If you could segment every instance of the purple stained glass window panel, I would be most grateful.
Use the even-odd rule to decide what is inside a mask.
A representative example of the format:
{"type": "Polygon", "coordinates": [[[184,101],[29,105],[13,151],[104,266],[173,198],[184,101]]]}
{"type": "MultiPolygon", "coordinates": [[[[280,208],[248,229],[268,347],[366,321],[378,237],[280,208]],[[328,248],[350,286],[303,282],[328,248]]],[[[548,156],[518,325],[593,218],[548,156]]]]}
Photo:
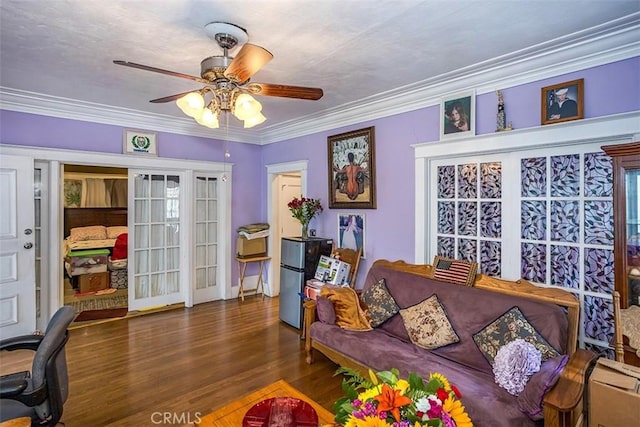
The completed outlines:
{"type": "Polygon", "coordinates": [[[458,198],[466,199],[475,198],[477,197],[477,168],[478,170],[477,164],[466,164],[458,166],[458,198]]]}
{"type": "Polygon", "coordinates": [[[585,290],[592,292],[611,294],[613,293],[614,275],[614,259],[612,250],[600,248],[584,248],[584,276],[585,290]]]}
{"type": "Polygon", "coordinates": [[[546,182],[547,172],[546,165],[547,165],[545,157],[540,157],[536,158],[526,158],[521,160],[521,193],[522,197],[539,197],[546,196],[546,182]]]}
{"type": "Polygon", "coordinates": [[[497,241],[480,241],[480,272],[489,276],[497,277],[501,277],[501,242],[497,241]]]}
{"type": "Polygon", "coordinates": [[[438,233],[443,234],[455,234],[455,202],[444,201],[440,201],[438,204],[438,233]]]}
{"type": "Polygon", "coordinates": [[[528,201],[526,200],[521,202],[521,238],[529,240],[546,240],[547,213],[546,211],[547,201],[528,201]]]}
{"type": "Polygon", "coordinates": [[[550,237],[553,241],[578,243],[579,241],[579,201],[555,200],[551,202],[550,237]]]}
{"type": "Polygon", "coordinates": [[[481,163],[481,198],[485,198],[494,199],[501,198],[502,168],[502,164],[499,162],[494,162],[490,163],[481,163]]]}
{"type": "Polygon", "coordinates": [[[521,245],[521,277],[527,280],[538,283],[546,283],[546,244],[541,244],[522,242],[521,245]]]}
{"type": "Polygon", "coordinates": [[[458,257],[453,257],[455,258],[472,262],[475,262],[477,259],[477,241],[469,239],[458,239],[458,257]]]}
{"type": "Polygon", "coordinates": [[[575,247],[560,245],[551,245],[550,254],[551,267],[550,269],[551,275],[550,279],[551,285],[560,287],[578,289],[580,277],[579,268],[579,248],[575,247]]]}
{"type": "Polygon", "coordinates": [[[437,241],[437,251],[438,255],[448,258],[455,259],[455,241],[453,237],[448,237],[438,236],[437,241]]]}
{"type": "Polygon", "coordinates": [[[574,155],[552,156],[551,161],[550,194],[553,197],[568,197],[579,196],[580,192],[580,162],[579,155],[574,155]]]}
{"type": "Polygon", "coordinates": [[[502,222],[501,221],[501,202],[481,202],[480,234],[484,237],[490,237],[497,238],[501,237],[502,222]]]}
{"type": "Polygon", "coordinates": [[[613,305],[612,300],[590,295],[584,295],[584,303],[583,310],[584,328],[585,336],[592,339],[610,342],[613,335],[613,305]]]}
{"type": "Polygon", "coordinates": [[[477,202],[458,202],[458,234],[464,235],[475,236],[477,233],[477,202]]]}
{"type": "Polygon", "coordinates": [[[446,166],[440,166],[437,168],[438,180],[438,198],[455,198],[455,165],[448,165],[446,166]]]}
{"type": "Polygon", "coordinates": [[[597,153],[586,153],[584,156],[584,170],[585,174],[584,181],[584,195],[587,197],[611,197],[613,192],[613,182],[612,163],[611,158],[604,153],[601,152],[597,153]]]}
{"type": "Polygon", "coordinates": [[[613,205],[612,201],[585,201],[584,206],[585,217],[584,238],[584,242],[587,244],[613,245],[613,205]]]}

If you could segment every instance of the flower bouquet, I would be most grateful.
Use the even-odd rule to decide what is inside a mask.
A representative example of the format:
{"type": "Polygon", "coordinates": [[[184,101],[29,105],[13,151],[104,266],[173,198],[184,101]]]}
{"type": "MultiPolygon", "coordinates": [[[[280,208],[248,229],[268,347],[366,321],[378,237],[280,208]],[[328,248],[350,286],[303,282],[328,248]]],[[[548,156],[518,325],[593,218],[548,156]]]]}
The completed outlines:
{"type": "Polygon", "coordinates": [[[299,200],[297,197],[288,203],[288,207],[291,212],[293,217],[302,223],[302,237],[307,238],[307,231],[309,222],[318,214],[323,211],[320,200],[317,199],[301,197],[299,200]]]}
{"type": "Polygon", "coordinates": [[[333,407],[336,422],[346,427],[422,427],[426,426],[443,427],[473,427],[472,422],[460,400],[461,396],[459,390],[442,375],[438,373],[432,373],[426,383],[417,374],[411,373],[407,380],[399,378],[399,371],[395,369],[376,373],[369,371],[370,378],[365,378],[355,371],[347,368],[339,368],[336,373],[345,375],[342,386],[346,396],[336,401],[333,407]]]}

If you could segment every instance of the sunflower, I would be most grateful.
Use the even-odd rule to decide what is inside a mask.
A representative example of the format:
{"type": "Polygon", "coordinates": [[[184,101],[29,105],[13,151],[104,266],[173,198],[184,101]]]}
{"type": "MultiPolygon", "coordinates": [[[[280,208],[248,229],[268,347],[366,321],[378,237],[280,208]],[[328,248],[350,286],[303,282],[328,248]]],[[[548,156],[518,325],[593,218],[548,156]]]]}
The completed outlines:
{"type": "Polygon", "coordinates": [[[451,387],[449,382],[446,377],[439,373],[431,373],[429,378],[430,380],[435,378],[436,379],[442,383],[442,387],[448,392],[451,391],[451,387]]]}
{"type": "Polygon", "coordinates": [[[350,417],[346,423],[344,427],[392,427],[386,421],[376,416],[367,416],[363,419],[358,419],[354,417],[350,417]]]}
{"type": "Polygon", "coordinates": [[[457,427],[473,427],[473,424],[470,418],[466,412],[465,408],[459,400],[455,400],[449,397],[443,404],[443,410],[446,411],[455,422],[457,427]]]}

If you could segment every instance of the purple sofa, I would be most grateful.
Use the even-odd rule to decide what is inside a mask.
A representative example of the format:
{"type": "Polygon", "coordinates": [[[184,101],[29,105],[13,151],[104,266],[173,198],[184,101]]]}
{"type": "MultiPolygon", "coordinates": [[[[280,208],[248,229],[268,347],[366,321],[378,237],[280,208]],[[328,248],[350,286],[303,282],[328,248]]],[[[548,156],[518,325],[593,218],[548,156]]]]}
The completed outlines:
{"type": "Polygon", "coordinates": [[[479,275],[473,287],[457,285],[431,279],[431,266],[377,260],[368,272],[363,291],[383,279],[389,292],[400,309],[412,306],[435,294],[445,309],[447,317],[460,338],[459,342],[432,350],[421,348],[411,342],[400,314],[396,314],[371,331],[357,331],[342,329],[332,322],[331,304],[326,301],[306,301],[305,306],[305,317],[307,362],[312,364],[314,348],[338,364],[365,372],[370,368],[377,371],[398,368],[404,377],[411,371],[427,378],[431,372],[438,372],[446,376],[462,392],[462,401],[475,426],[530,426],[543,425],[542,399],[546,399],[544,408],[545,426],[574,425],[582,410],[581,401],[586,371],[594,355],[583,350],[576,350],[579,306],[574,296],[561,290],[537,287],[526,282],[511,282],[479,275]],[[473,336],[513,307],[518,307],[529,322],[560,355],[572,355],[569,365],[574,374],[569,379],[566,357],[555,357],[563,363],[550,364],[526,385],[530,388],[515,397],[495,383],[492,366],[477,346],[473,336]],[[323,321],[318,319],[316,308],[319,303],[324,313],[320,313],[323,321]]]}

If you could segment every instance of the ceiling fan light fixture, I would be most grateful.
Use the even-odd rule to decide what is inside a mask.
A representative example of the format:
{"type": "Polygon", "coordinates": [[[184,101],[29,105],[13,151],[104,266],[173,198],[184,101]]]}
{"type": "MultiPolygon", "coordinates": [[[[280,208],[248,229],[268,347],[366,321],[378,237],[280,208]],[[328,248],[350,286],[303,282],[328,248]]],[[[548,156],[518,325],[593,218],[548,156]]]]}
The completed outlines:
{"type": "Polygon", "coordinates": [[[209,108],[204,108],[206,109],[201,110],[201,114],[195,118],[196,122],[204,126],[211,128],[219,128],[219,120],[216,114],[209,108]]]}
{"type": "Polygon", "coordinates": [[[260,112],[257,113],[257,114],[244,120],[244,128],[251,128],[266,121],[266,117],[260,112]]]}
{"type": "Polygon", "coordinates": [[[202,111],[205,105],[205,100],[201,93],[197,92],[191,92],[178,99],[177,98],[176,103],[181,110],[187,115],[193,118],[197,118],[202,115],[202,111]]]}
{"type": "Polygon", "coordinates": [[[260,113],[262,109],[262,105],[249,94],[242,93],[236,97],[235,101],[234,110],[233,112],[234,116],[240,120],[245,120],[254,116],[260,113]]]}

